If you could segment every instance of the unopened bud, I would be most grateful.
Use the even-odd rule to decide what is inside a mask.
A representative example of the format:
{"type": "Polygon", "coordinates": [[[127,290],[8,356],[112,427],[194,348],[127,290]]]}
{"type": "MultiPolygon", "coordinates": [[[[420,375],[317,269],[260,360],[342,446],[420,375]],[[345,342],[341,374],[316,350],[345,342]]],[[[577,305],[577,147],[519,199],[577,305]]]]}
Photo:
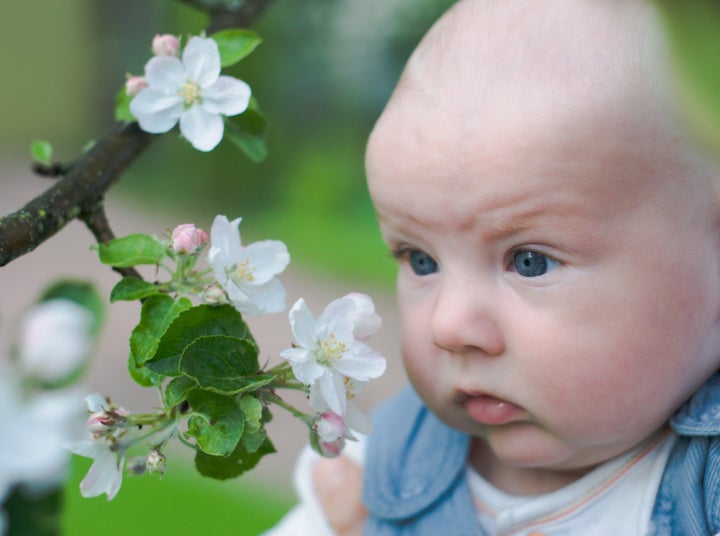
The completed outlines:
{"type": "Polygon", "coordinates": [[[224,291],[219,285],[215,283],[206,287],[202,294],[202,298],[203,302],[207,304],[214,305],[221,304],[226,302],[226,296],[224,291]]]}
{"type": "Polygon", "coordinates": [[[202,229],[198,228],[193,224],[180,224],[172,231],[172,246],[175,251],[185,254],[191,254],[197,251],[203,245],[207,242],[209,237],[207,232],[202,229]]]}
{"type": "Polygon", "coordinates": [[[159,473],[162,475],[166,472],[166,458],[159,450],[155,449],[151,449],[145,459],[147,470],[151,473],[159,473]]]}
{"type": "Polygon", "coordinates": [[[140,76],[130,76],[127,80],[125,86],[125,90],[128,97],[134,97],[144,89],[148,87],[148,82],[144,77],[140,76]]]}
{"type": "Polygon", "coordinates": [[[345,438],[340,438],[335,441],[329,442],[319,442],[320,453],[323,457],[330,458],[334,458],[339,456],[345,446],[345,438]]]}
{"type": "Polygon", "coordinates": [[[86,423],[87,429],[96,437],[110,434],[116,429],[124,424],[127,420],[125,416],[126,412],[123,408],[119,408],[118,411],[99,411],[91,413],[91,414],[86,423]]]}
{"type": "Polygon", "coordinates": [[[318,417],[313,426],[314,430],[317,432],[321,445],[324,443],[332,443],[344,437],[346,429],[344,419],[339,415],[331,411],[327,411],[318,417]]]}
{"type": "Polygon", "coordinates": [[[155,56],[175,56],[179,54],[180,44],[178,39],[176,36],[169,34],[156,34],[152,42],[152,51],[155,56]]]}

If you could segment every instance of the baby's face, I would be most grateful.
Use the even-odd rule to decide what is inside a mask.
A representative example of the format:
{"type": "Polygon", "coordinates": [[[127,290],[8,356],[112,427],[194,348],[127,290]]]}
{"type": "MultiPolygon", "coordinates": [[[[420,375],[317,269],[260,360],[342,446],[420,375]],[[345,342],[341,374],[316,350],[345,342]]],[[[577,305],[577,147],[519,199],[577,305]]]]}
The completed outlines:
{"type": "MultiPolygon", "coordinates": [[[[670,416],[720,364],[720,264],[717,201],[710,180],[687,177],[686,165],[676,163],[682,142],[656,133],[657,125],[637,120],[632,111],[597,99],[560,108],[540,99],[529,102],[504,94],[509,102],[478,113],[463,105],[462,93],[401,90],[375,128],[367,152],[368,180],[384,238],[399,262],[398,296],[402,319],[403,360],[412,383],[431,410],[449,425],[471,435],[487,452],[477,466],[500,465],[511,472],[580,473],[633,447],[662,429],[670,416]]],[[[516,475],[514,492],[524,489],[516,475]]]]}

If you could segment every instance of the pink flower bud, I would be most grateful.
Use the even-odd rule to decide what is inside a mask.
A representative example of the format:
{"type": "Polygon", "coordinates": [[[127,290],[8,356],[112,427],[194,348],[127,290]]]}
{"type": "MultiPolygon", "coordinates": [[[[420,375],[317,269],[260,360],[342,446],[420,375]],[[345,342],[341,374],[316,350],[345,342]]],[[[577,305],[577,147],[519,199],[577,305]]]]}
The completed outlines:
{"type": "Polygon", "coordinates": [[[178,38],[170,34],[156,34],[152,42],[152,51],[155,56],[175,56],[179,53],[180,45],[178,38]]]}
{"type": "Polygon", "coordinates": [[[345,436],[346,428],[343,417],[331,411],[326,411],[315,421],[314,428],[318,435],[321,444],[335,442],[345,436]]]}
{"type": "Polygon", "coordinates": [[[340,455],[345,445],[345,440],[343,437],[332,442],[320,442],[319,445],[321,455],[327,458],[334,458],[340,455]]]}
{"type": "Polygon", "coordinates": [[[124,424],[126,420],[126,411],[121,407],[116,411],[111,410],[107,411],[98,411],[91,413],[86,423],[87,429],[96,437],[104,436],[110,434],[118,427],[124,424]]]}
{"type": "Polygon", "coordinates": [[[139,93],[139,92],[148,87],[148,83],[144,77],[140,76],[131,76],[126,80],[125,90],[128,97],[133,97],[139,93]]]}
{"type": "Polygon", "coordinates": [[[194,224],[181,224],[174,229],[172,233],[172,246],[178,253],[189,254],[193,253],[208,241],[208,233],[202,229],[196,228],[194,224]]]}

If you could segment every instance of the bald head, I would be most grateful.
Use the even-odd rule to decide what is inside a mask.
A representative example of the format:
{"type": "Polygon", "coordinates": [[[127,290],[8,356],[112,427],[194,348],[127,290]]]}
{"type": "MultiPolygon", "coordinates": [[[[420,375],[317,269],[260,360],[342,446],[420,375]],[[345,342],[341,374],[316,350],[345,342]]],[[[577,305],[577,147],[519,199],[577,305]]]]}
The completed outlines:
{"type": "Polygon", "coordinates": [[[703,162],[706,157],[687,136],[673,97],[668,55],[660,20],[650,0],[460,0],[429,31],[412,55],[393,95],[370,140],[370,149],[386,121],[400,124],[410,138],[430,137],[440,122],[452,125],[462,142],[471,143],[492,124],[499,136],[522,129],[551,128],[565,129],[579,122],[589,122],[612,115],[615,119],[598,130],[598,135],[614,135],[622,131],[629,143],[657,144],[657,152],[666,154],[668,143],[678,150],[676,157],[703,162]]]}

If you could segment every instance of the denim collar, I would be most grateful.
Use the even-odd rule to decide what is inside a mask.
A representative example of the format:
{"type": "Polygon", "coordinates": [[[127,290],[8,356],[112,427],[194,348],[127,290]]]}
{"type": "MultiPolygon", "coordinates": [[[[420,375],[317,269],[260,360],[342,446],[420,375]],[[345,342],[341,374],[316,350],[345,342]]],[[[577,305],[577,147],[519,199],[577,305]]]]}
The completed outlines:
{"type": "Polygon", "coordinates": [[[675,432],[683,436],[720,436],[720,372],[716,372],[701,387],[676,413],[670,420],[670,425],[675,432]]]}
{"type": "Polygon", "coordinates": [[[407,389],[381,412],[383,418],[376,420],[376,429],[368,444],[368,460],[373,460],[365,468],[366,482],[373,482],[372,493],[365,492],[364,500],[369,510],[376,516],[389,520],[401,520],[415,516],[432,505],[452,488],[464,474],[469,442],[468,436],[446,426],[424,407],[418,396],[411,389],[407,389]],[[385,439],[385,441],[373,441],[375,435],[385,439]]]}

